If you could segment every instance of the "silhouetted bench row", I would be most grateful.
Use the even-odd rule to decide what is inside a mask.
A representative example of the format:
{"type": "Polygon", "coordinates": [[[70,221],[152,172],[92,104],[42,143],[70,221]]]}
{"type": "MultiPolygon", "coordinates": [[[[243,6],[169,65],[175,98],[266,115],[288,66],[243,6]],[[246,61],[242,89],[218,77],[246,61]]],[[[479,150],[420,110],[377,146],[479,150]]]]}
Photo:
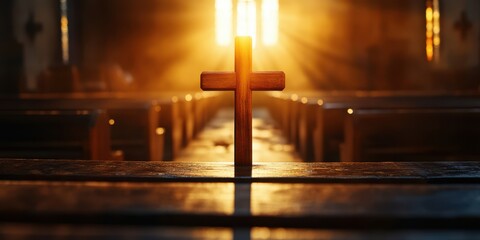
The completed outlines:
{"type": "Polygon", "coordinates": [[[174,93],[128,94],[92,94],[73,93],[69,94],[35,94],[23,95],[19,98],[0,100],[0,114],[4,115],[6,119],[5,124],[9,126],[15,138],[5,135],[0,136],[0,141],[17,141],[6,147],[0,152],[0,157],[37,158],[92,159],[103,159],[148,160],[153,161],[172,160],[179,152],[207,122],[221,103],[220,95],[215,93],[203,94],[174,93]],[[87,128],[74,121],[61,120],[65,118],[80,118],[76,121],[80,121],[86,116],[71,113],[91,113],[103,112],[103,116],[99,121],[107,134],[90,138],[91,145],[103,145],[99,153],[67,154],[63,153],[65,146],[58,141],[49,131],[56,131],[55,125],[62,132],[64,141],[68,141],[71,135],[74,140],[77,135],[88,132],[87,128]],[[41,137],[43,143],[35,143],[29,140],[29,132],[41,137]],[[42,151],[46,149],[45,145],[51,146],[49,154],[35,154],[35,150],[42,151]],[[27,150],[27,145],[36,146],[30,154],[27,150]],[[44,124],[36,124],[37,118],[41,118],[44,124]],[[23,131],[23,125],[29,125],[29,131],[23,131]],[[194,116],[203,116],[197,120],[194,116]],[[30,114],[35,111],[35,115],[30,114]]]}
{"type": "Polygon", "coordinates": [[[436,160],[471,160],[480,158],[480,139],[474,137],[480,130],[477,123],[480,115],[480,97],[474,94],[456,94],[409,92],[312,92],[300,94],[287,93],[281,94],[269,92],[267,105],[289,139],[306,161],[400,161],[406,160],[413,161],[436,160]]]}
{"type": "Polygon", "coordinates": [[[108,123],[108,118],[106,112],[101,110],[78,110],[74,111],[68,110],[44,111],[36,110],[9,110],[7,111],[0,111],[0,154],[2,158],[51,158],[58,159],[62,158],[71,159],[88,159],[97,160],[110,159],[110,129],[108,123]]]}

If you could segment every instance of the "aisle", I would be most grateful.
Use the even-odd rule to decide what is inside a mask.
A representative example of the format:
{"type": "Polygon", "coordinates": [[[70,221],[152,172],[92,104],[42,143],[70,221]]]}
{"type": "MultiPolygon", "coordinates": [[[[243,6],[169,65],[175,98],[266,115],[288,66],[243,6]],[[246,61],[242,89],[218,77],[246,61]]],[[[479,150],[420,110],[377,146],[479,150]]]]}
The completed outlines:
{"type": "MultiPolygon", "coordinates": [[[[226,162],[233,161],[234,145],[233,147],[234,126],[233,120],[234,116],[233,109],[227,108],[219,111],[213,119],[199,135],[181,152],[179,157],[174,161],[193,162],[226,162]]],[[[253,163],[258,162],[299,162],[301,160],[291,144],[289,144],[267,110],[263,108],[254,108],[252,124],[253,130],[253,163]]]]}

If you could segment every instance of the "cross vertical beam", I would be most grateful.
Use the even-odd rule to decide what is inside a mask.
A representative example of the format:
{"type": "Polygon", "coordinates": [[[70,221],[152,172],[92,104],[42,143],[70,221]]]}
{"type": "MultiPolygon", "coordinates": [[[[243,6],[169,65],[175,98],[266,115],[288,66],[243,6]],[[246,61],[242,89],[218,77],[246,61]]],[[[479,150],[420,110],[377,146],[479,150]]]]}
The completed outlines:
{"type": "Polygon", "coordinates": [[[235,40],[235,66],[236,80],[235,103],[235,154],[235,165],[246,166],[252,166],[252,104],[252,92],[250,88],[250,75],[252,72],[252,40],[248,37],[237,37],[235,40]]]}
{"type": "Polygon", "coordinates": [[[201,75],[201,88],[206,91],[235,91],[235,148],[235,166],[252,166],[252,91],[256,90],[260,91],[277,90],[283,90],[285,87],[285,75],[282,71],[259,72],[252,72],[252,42],[251,37],[235,37],[235,72],[203,72],[201,75]]]}

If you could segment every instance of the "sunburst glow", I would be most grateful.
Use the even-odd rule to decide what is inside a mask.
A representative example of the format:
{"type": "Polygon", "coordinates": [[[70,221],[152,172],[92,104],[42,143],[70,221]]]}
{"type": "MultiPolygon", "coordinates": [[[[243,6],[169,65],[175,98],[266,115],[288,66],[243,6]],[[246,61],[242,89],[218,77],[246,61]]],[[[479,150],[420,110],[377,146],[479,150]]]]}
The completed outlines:
{"type": "MultiPolygon", "coordinates": [[[[295,1],[278,1],[278,39],[276,44],[266,47],[263,41],[263,34],[262,11],[263,1],[256,0],[257,39],[256,48],[252,53],[253,71],[272,70],[278,69],[286,72],[288,76],[287,90],[295,90],[309,88],[324,87],[328,89],[337,86],[347,85],[353,88],[361,86],[362,82],[350,80],[341,76],[332,80],[328,79],[338,73],[346,75],[352,63],[344,56],[349,56],[351,50],[349,41],[339,29],[338,17],[330,1],[304,1],[304,4],[299,4],[295,1]],[[305,24],[310,22],[315,22],[315,24],[305,24]]],[[[205,70],[226,71],[231,71],[234,63],[233,38],[237,32],[237,12],[238,0],[232,0],[232,16],[230,37],[231,41],[228,46],[223,47],[218,44],[215,32],[215,1],[210,5],[205,6],[202,1],[192,1],[191,11],[181,15],[169,15],[161,20],[188,22],[192,25],[189,31],[185,31],[184,35],[166,38],[159,32],[141,43],[152,47],[145,50],[144,55],[162,57],[162,62],[167,70],[157,73],[156,68],[142,67],[142,74],[148,73],[147,77],[154,76],[161,79],[176,79],[169,81],[158,81],[153,85],[157,88],[174,87],[180,90],[188,87],[197,89],[197,73],[205,70]],[[192,15],[196,16],[195,21],[192,20],[192,15]],[[169,60],[175,56],[176,61],[169,60]],[[185,71],[186,67],[191,70],[185,71]]]]}
{"type": "Polygon", "coordinates": [[[251,36],[253,45],[255,45],[256,41],[256,30],[257,32],[256,23],[256,4],[254,0],[239,0],[237,4],[237,36],[251,36]]]}
{"type": "Polygon", "coordinates": [[[215,4],[216,20],[216,41],[219,46],[229,46],[232,42],[234,32],[231,26],[236,26],[235,32],[237,36],[252,36],[253,47],[257,45],[257,35],[260,37],[264,46],[272,46],[278,43],[279,15],[279,4],[278,0],[260,0],[258,5],[256,0],[239,0],[235,1],[231,0],[216,0],[215,4]],[[236,23],[233,22],[233,13],[236,13],[236,23]],[[260,9],[257,12],[257,5],[260,9]],[[236,3],[236,8],[234,8],[234,3],[236,3]]]}
{"type": "Polygon", "coordinates": [[[223,46],[227,46],[231,44],[232,40],[232,23],[233,17],[232,10],[233,12],[232,0],[216,0],[215,6],[216,18],[216,41],[218,45],[223,46]]]}
{"type": "Polygon", "coordinates": [[[278,0],[263,0],[262,5],[262,34],[263,44],[269,46],[276,44],[278,39],[278,12],[279,8],[278,4],[278,0]]]}

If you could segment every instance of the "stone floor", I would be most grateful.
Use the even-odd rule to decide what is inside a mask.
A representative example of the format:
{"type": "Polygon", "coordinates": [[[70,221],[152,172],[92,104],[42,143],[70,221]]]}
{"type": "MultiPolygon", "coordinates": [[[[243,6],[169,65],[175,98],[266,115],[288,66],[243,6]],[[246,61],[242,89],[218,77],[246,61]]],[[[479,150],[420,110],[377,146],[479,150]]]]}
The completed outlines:
{"type": "MultiPolygon", "coordinates": [[[[219,111],[213,119],[206,127],[181,153],[179,157],[174,161],[193,162],[224,162],[233,161],[234,157],[234,147],[233,143],[234,129],[234,121],[233,123],[234,113],[232,108],[226,108],[219,111]]],[[[253,163],[258,162],[298,162],[302,160],[295,151],[293,146],[288,142],[267,110],[262,108],[254,108],[252,124],[253,130],[253,163]]]]}

